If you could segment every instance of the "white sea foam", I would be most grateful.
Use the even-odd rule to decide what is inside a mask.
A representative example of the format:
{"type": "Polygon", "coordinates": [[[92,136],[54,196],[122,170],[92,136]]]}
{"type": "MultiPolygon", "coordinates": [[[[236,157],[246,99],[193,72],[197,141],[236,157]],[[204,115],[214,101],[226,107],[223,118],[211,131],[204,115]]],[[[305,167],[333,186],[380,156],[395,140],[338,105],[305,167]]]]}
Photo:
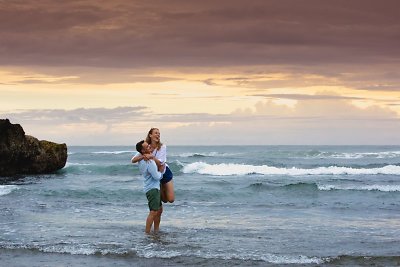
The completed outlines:
{"type": "MultiPolygon", "coordinates": [[[[345,159],[360,159],[365,158],[386,159],[395,158],[400,157],[400,151],[392,151],[370,152],[328,152],[314,151],[310,151],[305,153],[294,153],[294,158],[322,158],[345,159]]],[[[293,157],[293,156],[289,155],[289,157],[293,157]]]]}
{"type": "MultiPolygon", "coordinates": [[[[211,259],[218,258],[226,260],[236,259],[245,260],[253,260],[262,261],[275,264],[321,264],[326,261],[320,258],[314,257],[309,257],[302,255],[290,256],[292,255],[279,255],[267,253],[264,254],[260,253],[251,253],[245,252],[245,254],[239,253],[233,253],[235,254],[220,252],[210,252],[212,253],[197,252],[194,256],[211,259]]],[[[189,256],[191,255],[186,255],[189,256]]]]}
{"type": "Polygon", "coordinates": [[[135,152],[133,151],[99,151],[95,152],[90,152],[93,154],[122,154],[129,153],[131,154],[135,152]]]}
{"type": "Polygon", "coordinates": [[[277,264],[321,264],[325,261],[324,260],[316,257],[308,257],[303,255],[295,256],[285,256],[269,254],[270,255],[265,255],[261,257],[261,259],[267,262],[277,264]]]}
{"type": "Polygon", "coordinates": [[[320,264],[324,262],[324,260],[320,258],[314,257],[309,257],[302,255],[279,255],[267,253],[250,253],[247,251],[238,251],[235,253],[228,253],[220,251],[201,251],[183,250],[181,251],[160,249],[157,245],[153,243],[145,246],[136,248],[137,255],[147,258],[171,258],[181,256],[185,256],[190,257],[194,256],[202,258],[211,259],[221,259],[228,260],[232,259],[265,261],[265,262],[277,264],[320,264]]]}
{"type": "Polygon", "coordinates": [[[161,249],[155,250],[151,249],[149,250],[142,250],[137,252],[137,255],[142,257],[149,258],[162,258],[166,259],[167,258],[171,258],[180,256],[184,255],[183,253],[175,250],[159,250],[161,249]]]}
{"type": "Polygon", "coordinates": [[[103,255],[111,254],[119,255],[133,252],[140,257],[149,258],[162,258],[167,259],[182,256],[192,257],[193,256],[209,259],[227,259],[254,260],[263,261],[276,264],[322,264],[325,260],[320,258],[301,255],[291,256],[293,255],[277,255],[268,253],[264,254],[256,253],[245,253],[241,252],[237,253],[230,253],[214,251],[200,251],[184,250],[180,251],[168,249],[169,250],[162,249],[156,244],[152,243],[144,246],[137,246],[136,248],[125,250],[127,249],[110,249],[112,250],[104,249],[96,249],[92,247],[82,245],[78,246],[64,245],[66,246],[49,246],[40,248],[41,251],[46,252],[67,253],[73,255],[92,255],[99,253],[103,255]]]}
{"type": "Polygon", "coordinates": [[[250,253],[246,252],[230,253],[214,251],[193,251],[189,249],[180,251],[168,249],[169,250],[161,249],[153,244],[147,245],[129,249],[102,249],[87,245],[78,245],[67,244],[63,245],[34,246],[30,245],[9,245],[1,246],[1,248],[10,249],[37,249],[40,251],[48,253],[57,253],[75,255],[93,255],[97,254],[108,255],[121,255],[128,254],[132,252],[140,257],[149,258],[160,258],[167,259],[181,256],[192,257],[193,256],[206,259],[220,259],[229,260],[233,259],[246,260],[253,260],[262,261],[275,264],[321,264],[327,261],[329,259],[326,259],[301,255],[279,255],[267,253],[250,253]]]}
{"type": "Polygon", "coordinates": [[[389,165],[379,168],[363,168],[339,167],[335,166],[312,168],[314,169],[306,169],[293,167],[291,168],[281,168],[264,165],[259,166],[240,164],[209,164],[202,162],[194,162],[183,167],[183,173],[196,173],[200,174],[222,176],[255,174],[270,175],[370,175],[383,174],[400,175],[400,166],[389,165]]]}
{"type": "Polygon", "coordinates": [[[400,151],[386,151],[384,152],[364,152],[346,153],[342,153],[334,154],[330,157],[335,158],[353,159],[368,158],[382,158],[380,159],[387,158],[393,158],[400,157],[400,151]]]}
{"type": "Polygon", "coordinates": [[[322,191],[339,190],[344,190],[371,191],[393,192],[400,192],[400,185],[318,185],[318,189],[322,191]]]}
{"type": "Polygon", "coordinates": [[[15,185],[0,185],[0,196],[1,196],[9,194],[15,190],[19,189],[19,187],[15,185]]]}
{"type": "Polygon", "coordinates": [[[70,155],[81,154],[81,153],[96,154],[124,154],[128,153],[130,154],[137,153],[134,151],[102,151],[86,152],[70,152],[70,151],[66,154],[70,155]]]}
{"type": "Polygon", "coordinates": [[[64,246],[50,246],[46,247],[40,248],[40,252],[41,251],[49,253],[65,253],[73,255],[92,255],[96,253],[97,251],[96,249],[88,247],[65,246],[64,246]]]}
{"type": "Polygon", "coordinates": [[[95,164],[87,163],[78,163],[66,162],[66,163],[65,167],[74,166],[88,166],[93,165],[95,164]]]}
{"type": "Polygon", "coordinates": [[[183,153],[178,153],[180,154],[173,153],[169,154],[169,156],[180,157],[184,158],[193,157],[223,157],[239,155],[238,153],[230,153],[212,152],[187,152],[183,153]]]}

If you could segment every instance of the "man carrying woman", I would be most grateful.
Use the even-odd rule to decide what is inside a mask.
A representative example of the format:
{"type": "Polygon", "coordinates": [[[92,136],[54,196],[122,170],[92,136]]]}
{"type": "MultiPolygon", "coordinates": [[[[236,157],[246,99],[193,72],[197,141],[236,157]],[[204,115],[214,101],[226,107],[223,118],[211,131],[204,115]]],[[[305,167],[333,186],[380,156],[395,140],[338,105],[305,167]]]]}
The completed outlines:
{"type": "Polygon", "coordinates": [[[163,202],[173,203],[175,199],[173,179],[173,175],[166,162],[167,160],[167,148],[165,144],[161,143],[160,138],[160,132],[158,128],[151,128],[148,133],[145,141],[151,146],[151,153],[143,154],[136,154],[132,159],[132,163],[140,162],[138,161],[143,160],[158,159],[159,163],[156,162],[159,171],[163,174],[163,178],[161,180],[161,198],[163,202]]]}

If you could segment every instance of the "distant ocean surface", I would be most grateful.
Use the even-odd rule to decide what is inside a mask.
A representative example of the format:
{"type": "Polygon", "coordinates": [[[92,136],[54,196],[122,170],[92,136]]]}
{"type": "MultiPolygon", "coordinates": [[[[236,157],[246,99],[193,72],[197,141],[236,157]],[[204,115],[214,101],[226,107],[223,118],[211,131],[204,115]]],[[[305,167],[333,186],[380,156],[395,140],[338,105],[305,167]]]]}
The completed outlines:
{"type": "Polygon", "coordinates": [[[148,213],[147,201],[142,189],[142,180],[136,165],[129,163],[134,151],[133,146],[121,147],[69,147],[67,166],[55,174],[27,176],[0,185],[0,266],[194,266],[273,266],[277,265],[330,266],[342,265],[361,266],[369,265],[388,266],[400,266],[400,146],[168,146],[168,163],[174,174],[176,201],[172,204],[164,204],[160,235],[148,236],[144,234],[145,219],[148,213]]]}

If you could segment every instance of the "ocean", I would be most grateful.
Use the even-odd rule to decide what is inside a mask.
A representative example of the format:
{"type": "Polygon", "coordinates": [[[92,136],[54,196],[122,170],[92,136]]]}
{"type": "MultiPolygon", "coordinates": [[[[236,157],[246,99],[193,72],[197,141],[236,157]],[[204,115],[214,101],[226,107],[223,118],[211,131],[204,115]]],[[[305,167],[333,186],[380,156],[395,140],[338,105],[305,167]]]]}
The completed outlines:
{"type": "Polygon", "coordinates": [[[69,146],[67,165],[55,174],[22,176],[17,180],[10,179],[0,185],[0,266],[233,266],[335,266],[340,265],[363,266],[400,266],[400,146],[168,146],[168,164],[173,172],[176,201],[165,205],[159,235],[145,235],[144,228],[148,210],[146,197],[142,190],[142,180],[136,165],[129,163],[135,153],[133,146],[81,147],[69,146]]]}

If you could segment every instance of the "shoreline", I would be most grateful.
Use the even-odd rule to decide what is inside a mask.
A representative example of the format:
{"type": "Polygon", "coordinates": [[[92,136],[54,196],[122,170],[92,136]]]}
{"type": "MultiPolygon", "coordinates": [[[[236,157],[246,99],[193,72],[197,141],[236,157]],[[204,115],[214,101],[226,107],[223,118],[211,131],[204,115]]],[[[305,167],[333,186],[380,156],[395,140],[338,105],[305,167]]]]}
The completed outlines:
{"type": "MultiPolygon", "coordinates": [[[[0,260],[4,266],[12,267],[14,266],[23,267],[64,266],[108,267],[114,265],[119,267],[144,266],[231,266],[279,266],[279,265],[262,261],[231,259],[211,259],[196,257],[181,256],[168,258],[150,258],[140,257],[133,255],[105,255],[97,254],[89,255],[49,252],[43,252],[36,249],[8,249],[0,248],[0,260]]],[[[312,266],[314,265],[306,264],[308,266],[312,266]]]]}
{"type": "Polygon", "coordinates": [[[49,252],[43,252],[36,249],[25,249],[21,248],[11,249],[0,248],[0,261],[6,266],[11,267],[16,266],[20,267],[65,266],[71,266],[106,267],[114,265],[123,267],[128,266],[208,266],[288,266],[364,266],[368,265],[385,266],[400,266],[400,256],[360,256],[344,255],[330,258],[321,263],[277,263],[254,260],[207,258],[180,256],[168,258],[159,258],[155,257],[151,258],[139,257],[133,254],[109,255],[105,255],[97,254],[89,255],[49,252]]]}

